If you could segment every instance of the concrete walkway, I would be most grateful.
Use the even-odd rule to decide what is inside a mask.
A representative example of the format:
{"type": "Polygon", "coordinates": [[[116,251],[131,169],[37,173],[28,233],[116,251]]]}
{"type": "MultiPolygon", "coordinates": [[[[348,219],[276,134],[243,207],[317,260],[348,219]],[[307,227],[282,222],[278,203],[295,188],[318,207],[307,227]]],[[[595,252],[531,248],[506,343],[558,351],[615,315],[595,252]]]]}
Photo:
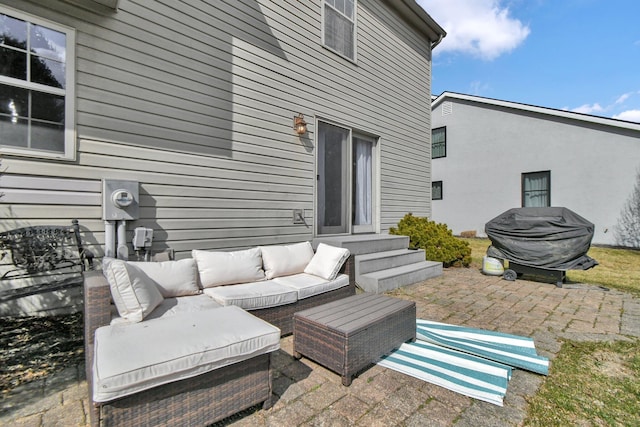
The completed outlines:
{"type": "MultiPolygon", "coordinates": [[[[477,401],[393,371],[374,366],[366,370],[348,387],[343,387],[339,376],[304,358],[296,362],[292,357],[292,337],[285,337],[281,342],[282,349],[273,357],[275,404],[268,412],[255,408],[224,421],[221,425],[248,426],[473,426],[518,426],[526,417],[527,397],[535,394],[545,377],[519,370],[514,371],[503,407],[477,401]]],[[[548,284],[520,280],[509,282],[497,277],[485,276],[475,269],[449,269],[440,277],[394,291],[390,295],[415,301],[420,318],[529,336],[534,338],[539,354],[553,359],[560,349],[562,339],[583,340],[622,340],[640,338],[640,300],[625,293],[585,284],[568,284],[561,288],[548,284]]],[[[0,425],[25,426],[74,426],[88,423],[87,392],[83,366],[74,366],[46,379],[23,386],[0,403],[0,425]]]]}

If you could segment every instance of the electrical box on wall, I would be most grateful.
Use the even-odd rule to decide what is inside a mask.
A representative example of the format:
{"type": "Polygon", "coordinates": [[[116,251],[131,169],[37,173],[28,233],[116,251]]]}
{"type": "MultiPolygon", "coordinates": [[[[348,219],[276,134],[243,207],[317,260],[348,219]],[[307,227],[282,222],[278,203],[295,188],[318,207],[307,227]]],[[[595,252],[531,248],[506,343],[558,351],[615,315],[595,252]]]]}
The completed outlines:
{"type": "Polygon", "coordinates": [[[152,246],[153,234],[153,229],[142,227],[137,227],[134,231],[134,236],[132,242],[134,249],[137,250],[149,248],[152,246]]]}
{"type": "Polygon", "coordinates": [[[135,181],[115,180],[109,179],[103,179],[103,220],[133,220],[139,218],[139,183],[135,181]]]}

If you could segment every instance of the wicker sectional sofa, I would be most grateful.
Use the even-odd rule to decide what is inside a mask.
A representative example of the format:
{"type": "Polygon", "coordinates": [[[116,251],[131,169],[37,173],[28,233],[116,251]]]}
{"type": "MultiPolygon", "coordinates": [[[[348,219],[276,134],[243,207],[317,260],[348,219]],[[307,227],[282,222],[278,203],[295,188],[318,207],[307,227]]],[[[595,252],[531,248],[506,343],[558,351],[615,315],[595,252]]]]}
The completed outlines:
{"type": "Polygon", "coordinates": [[[193,259],[155,263],[138,263],[113,260],[103,263],[103,271],[86,272],[84,282],[85,359],[91,402],[91,422],[92,426],[125,425],[208,425],[261,402],[265,408],[271,405],[271,385],[270,354],[278,349],[280,336],[293,333],[293,313],[355,294],[355,279],[353,257],[343,250],[322,244],[315,253],[307,241],[299,244],[259,247],[244,251],[228,252],[193,251],[193,259]],[[195,265],[195,283],[176,278],[189,271],[190,265],[195,265]],[[256,265],[256,253],[260,259],[260,269],[256,265]]]}

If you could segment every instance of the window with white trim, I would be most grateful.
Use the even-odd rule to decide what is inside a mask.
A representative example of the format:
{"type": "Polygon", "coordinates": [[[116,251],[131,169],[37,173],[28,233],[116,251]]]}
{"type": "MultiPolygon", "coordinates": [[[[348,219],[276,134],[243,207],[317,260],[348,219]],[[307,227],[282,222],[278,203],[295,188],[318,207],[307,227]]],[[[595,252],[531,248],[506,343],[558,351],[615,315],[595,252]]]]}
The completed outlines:
{"type": "Polygon", "coordinates": [[[71,28],[33,17],[0,6],[0,153],[5,153],[43,157],[74,158],[75,153],[74,108],[74,59],[75,31],[71,28]]]}
{"type": "Polygon", "coordinates": [[[357,0],[323,0],[323,29],[322,33],[324,46],[355,62],[356,54],[356,14],[357,0]]]}

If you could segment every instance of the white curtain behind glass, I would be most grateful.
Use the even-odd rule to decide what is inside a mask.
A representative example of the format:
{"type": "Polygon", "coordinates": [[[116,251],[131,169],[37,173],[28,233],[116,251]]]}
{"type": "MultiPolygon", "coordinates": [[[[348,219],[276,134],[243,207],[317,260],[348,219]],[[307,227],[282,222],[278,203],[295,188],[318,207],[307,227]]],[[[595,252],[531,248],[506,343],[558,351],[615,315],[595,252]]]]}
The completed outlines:
{"type": "Polygon", "coordinates": [[[446,156],[446,135],[445,128],[439,128],[441,129],[436,129],[432,131],[432,158],[438,158],[446,156]]]}
{"type": "Polygon", "coordinates": [[[531,173],[525,175],[523,185],[523,207],[546,207],[550,206],[549,193],[549,177],[548,172],[542,172],[540,173],[531,173]]]}
{"type": "Polygon", "coordinates": [[[370,141],[354,138],[355,185],[354,192],[354,225],[370,225],[372,222],[372,202],[371,198],[372,190],[372,144],[370,141]]]}

